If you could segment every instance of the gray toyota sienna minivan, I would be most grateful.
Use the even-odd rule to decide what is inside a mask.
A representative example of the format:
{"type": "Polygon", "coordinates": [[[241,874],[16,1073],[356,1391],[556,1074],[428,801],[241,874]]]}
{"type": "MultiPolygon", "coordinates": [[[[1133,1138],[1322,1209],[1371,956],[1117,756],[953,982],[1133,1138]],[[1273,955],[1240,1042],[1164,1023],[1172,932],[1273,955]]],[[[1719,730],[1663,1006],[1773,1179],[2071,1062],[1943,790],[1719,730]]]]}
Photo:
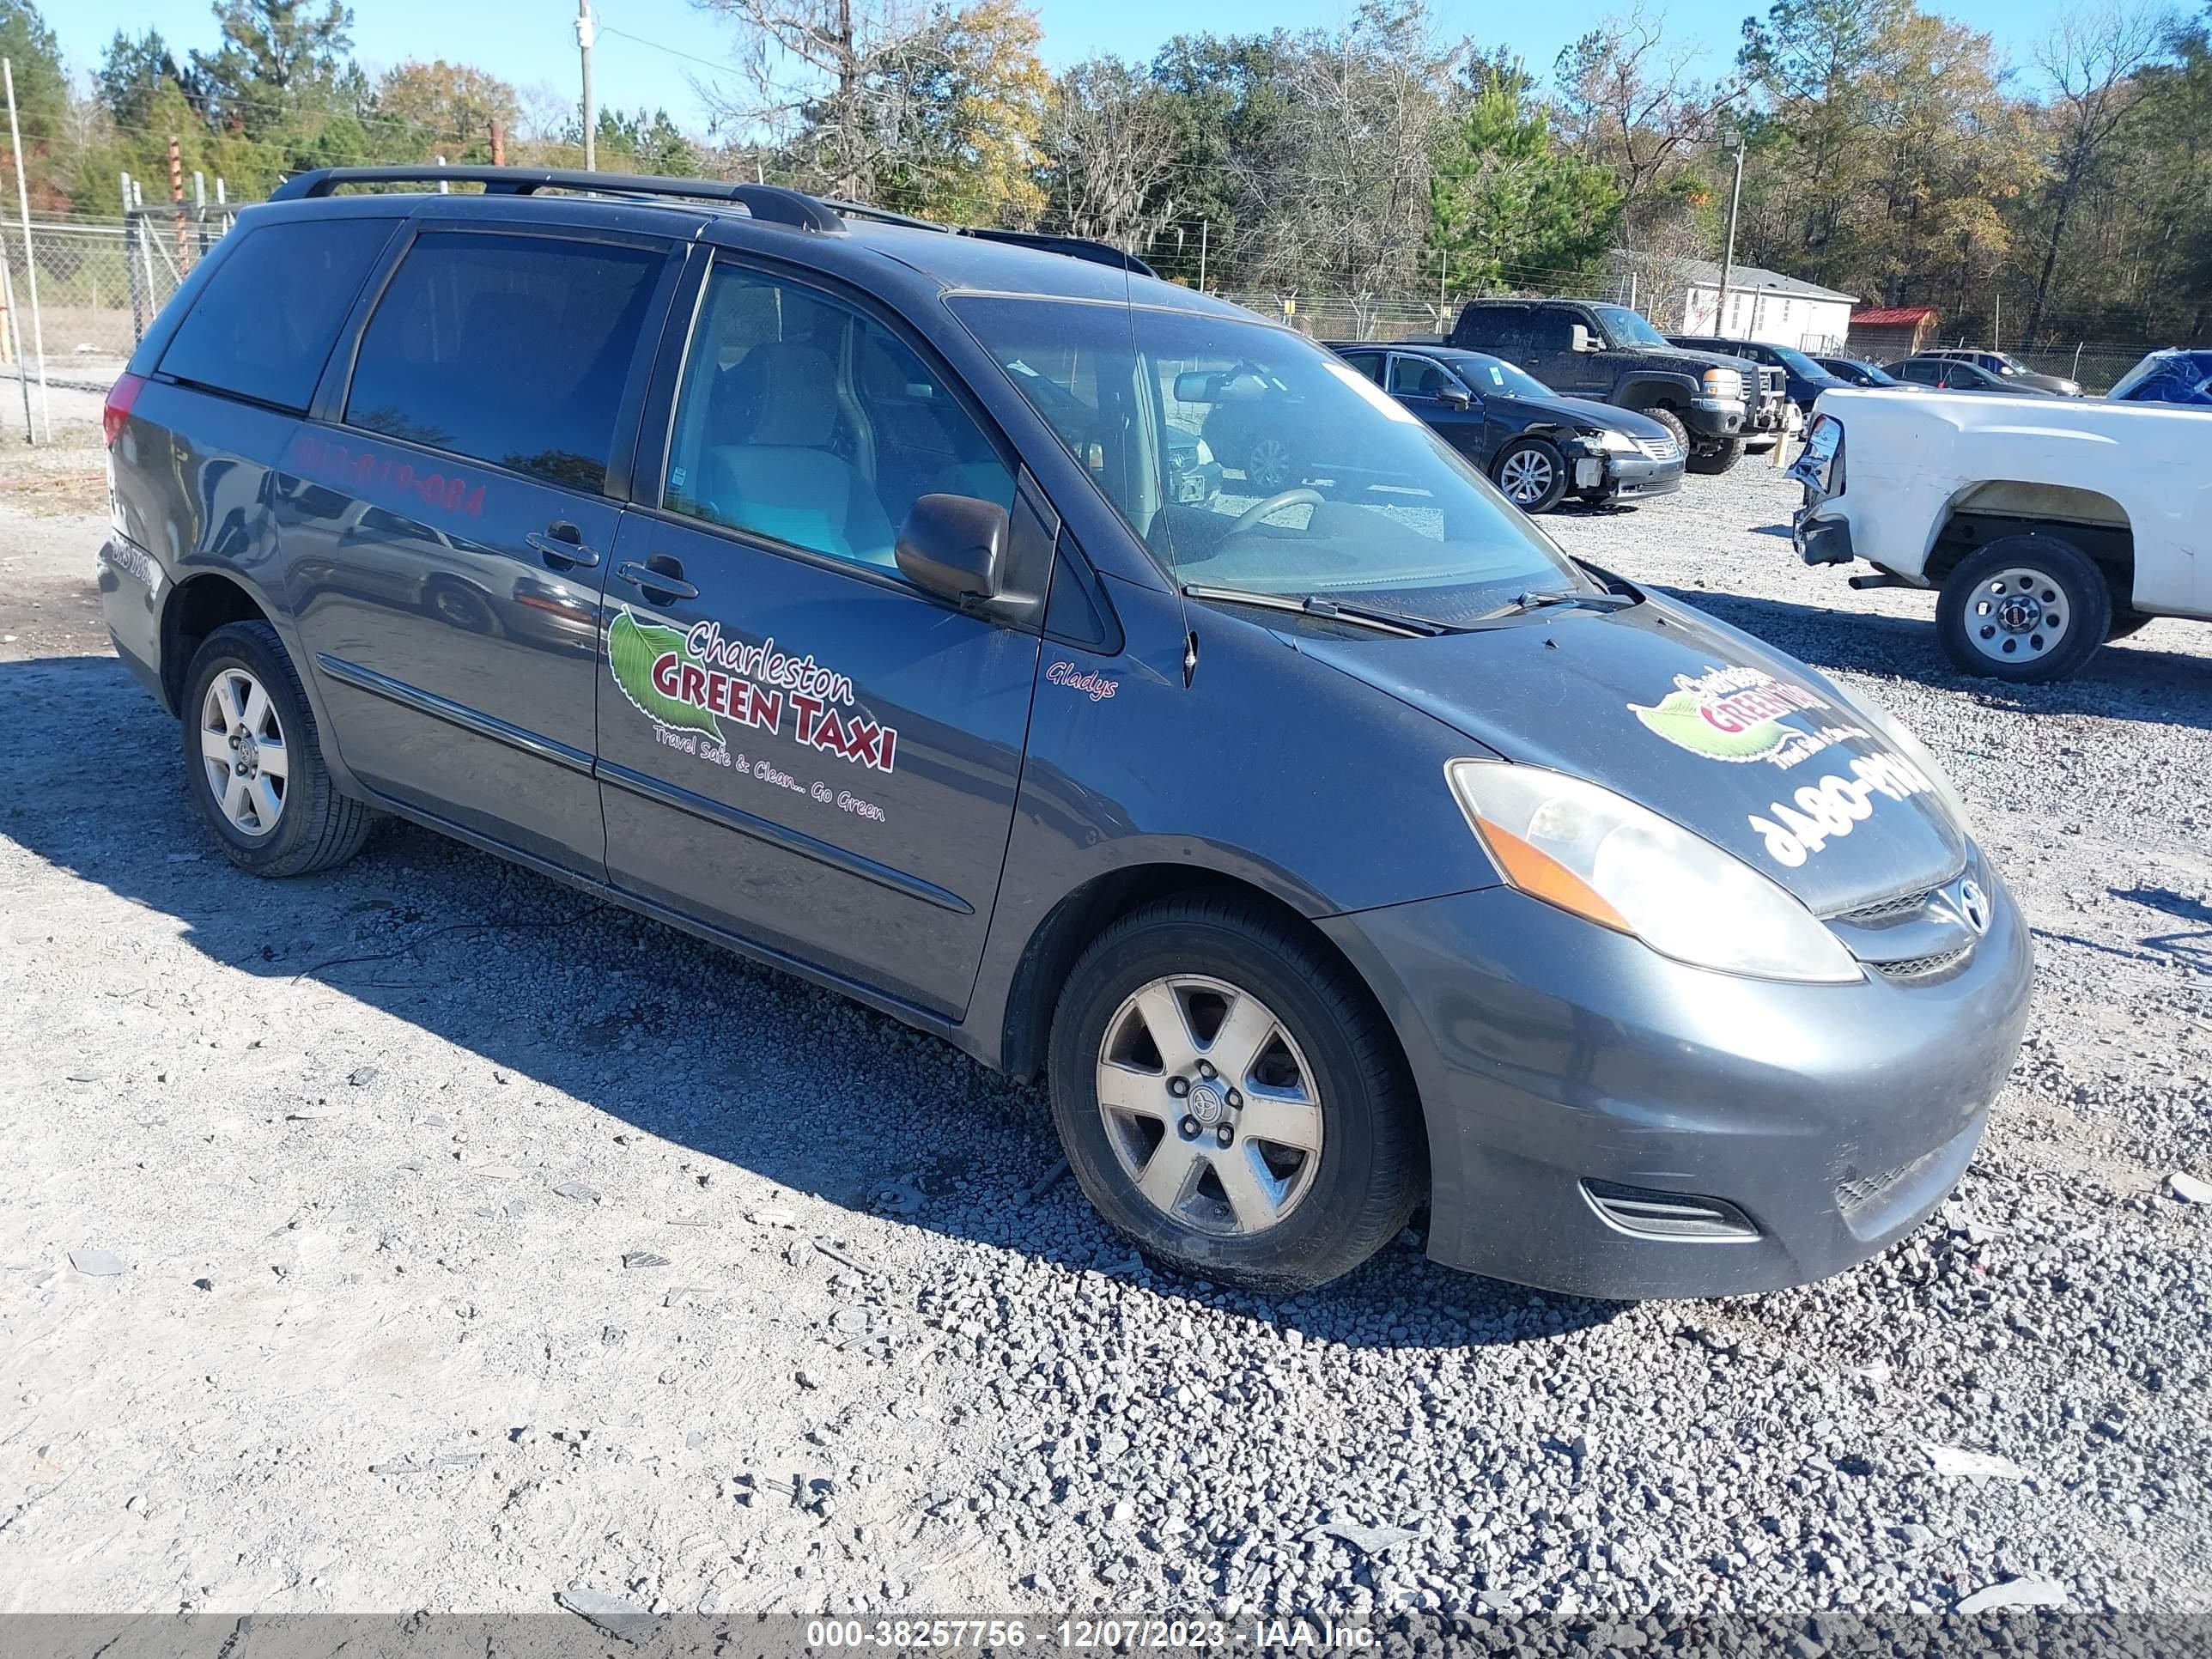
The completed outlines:
{"type": "Polygon", "coordinates": [[[771,187],[485,168],[310,173],[246,213],[148,332],[106,405],[113,520],[100,580],[118,652],[180,722],[186,786],[231,860],[263,876],[307,874],[350,857],[382,811],[403,816],[856,998],[1018,1076],[1044,1073],[1070,1164],[1093,1204],[1153,1257],[1224,1282],[1294,1289],[1349,1271],[1428,1205],[1430,1253],[1449,1265],[1562,1291],[1626,1297],[1759,1291],[1838,1271],[1912,1229],[1955,1183],[2012,1060],[2028,1004],[2029,933],[1933,758],[1881,710],[1741,632],[1570,557],[1395,401],[1319,346],[1091,243],[951,230],[771,187]],[[1264,489],[1206,447],[1207,417],[1227,405],[1297,462],[1264,489]]]}

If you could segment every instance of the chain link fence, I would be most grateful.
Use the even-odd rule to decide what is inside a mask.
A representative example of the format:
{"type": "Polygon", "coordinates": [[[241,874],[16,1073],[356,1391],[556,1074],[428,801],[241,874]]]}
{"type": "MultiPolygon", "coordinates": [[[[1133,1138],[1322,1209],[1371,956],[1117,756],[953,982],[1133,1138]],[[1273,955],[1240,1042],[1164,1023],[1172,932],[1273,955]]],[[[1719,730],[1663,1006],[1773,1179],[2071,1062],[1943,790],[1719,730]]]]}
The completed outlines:
{"type": "Polygon", "coordinates": [[[133,213],[128,219],[32,221],[27,250],[21,222],[0,226],[0,384],[20,380],[102,392],[119,375],[141,333],[233,221],[228,212],[163,208],[133,213]],[[36,307],[31,296],[35,270],[36,307]]]}

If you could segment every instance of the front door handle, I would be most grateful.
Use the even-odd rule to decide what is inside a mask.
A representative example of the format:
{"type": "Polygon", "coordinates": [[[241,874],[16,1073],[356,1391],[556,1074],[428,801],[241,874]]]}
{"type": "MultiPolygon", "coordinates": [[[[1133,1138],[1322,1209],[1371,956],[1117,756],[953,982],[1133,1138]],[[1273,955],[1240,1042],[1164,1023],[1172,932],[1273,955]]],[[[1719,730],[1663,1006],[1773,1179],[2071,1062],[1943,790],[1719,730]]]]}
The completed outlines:
{"type": "Polygon", "coordinates": [[[636,587],[648,599],[665,603],[673,599],[696,599],[700,592],[696,586],[682,578],[680,562],[666,555],[655,555],[643,563],[626,562],[617,568],[617,574],[636,587]]]}
{"type": "Polygon", "coordinates": [[[580,533],[573,524],[557,520],[544,532],[532,532],[525,539],[554,568],[597,566],[600,558],[597,551],[584,545],[580,533]]]}

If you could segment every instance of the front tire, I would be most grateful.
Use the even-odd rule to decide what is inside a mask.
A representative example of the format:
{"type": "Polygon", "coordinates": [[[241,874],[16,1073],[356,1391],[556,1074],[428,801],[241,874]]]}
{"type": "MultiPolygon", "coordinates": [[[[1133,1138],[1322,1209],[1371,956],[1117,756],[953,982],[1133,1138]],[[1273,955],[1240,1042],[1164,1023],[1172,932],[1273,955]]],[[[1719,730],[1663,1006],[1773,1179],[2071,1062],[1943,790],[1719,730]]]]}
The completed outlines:
{"type": "Polygon", "coordinates": [[[1254,1290],[1287,1293],[1325,1283],[1356,1268],[1404,1226],[1425,1185],[1420,1117],[1391,1031],[1364,988],[1308,937],[1255,904],[1228,899],[1165,900],[1120,919],[1086,950],[1069,976],[1055,1012],[1048,1056],[1053,1113],[1072,1170],[1103,1217],[1149,1256],[1186,1272],[1254,1290]]]}
{"type": "Polygon", "coordinates": [[[258,876],[278,878],[310,873],[343,863],[360,849],[374,822],[370,808],[338,793],[320,755],[318,731],[300,678],[274,629],[264,622],[228,623],[207,636],[188,668],[181,725],[187,790],[233,863],[258,876]]]}
{"type": "Polygon", "coordinates": [[[1705,441],[1690,449],[1686,459],[1686,470],[1703,475],[1715,476],[1726,473],[1737,465],[1746,452],[1746,439],[1737,436],[1705,441]]]}
{"type": "Polygon", "coordinates": [[[2074,544],[2051,534],[2030,533],[2000,538],[1962,562],[1945,580],[1936,612],[1939,641],[1960,671],[2016,684],[2042,683],[2063,678],[2077,671],[2107,638],[2112,621],[2112,592],[2097,566],[2074,544]]]}
{"type": "Polygon", "coordinates": [[[1514,441],[1503,447],[1493,462],[1492,477],[1498,488],[1514,505],[1530,515],[1546,512],[1557,506],[1566,492],[1569,482],[1567,465],[1559,449],[1546,439],[1530,438],[1514,441]]]}
{"type": "Polygon", "coordinates": [[[1692,441],[1686,426],[1672,409],[1660,404],[1644,408],[1639,413],[1666,428],[1674,436],[1679,451],[1686,458],[1692,447],[1692,441]]]}

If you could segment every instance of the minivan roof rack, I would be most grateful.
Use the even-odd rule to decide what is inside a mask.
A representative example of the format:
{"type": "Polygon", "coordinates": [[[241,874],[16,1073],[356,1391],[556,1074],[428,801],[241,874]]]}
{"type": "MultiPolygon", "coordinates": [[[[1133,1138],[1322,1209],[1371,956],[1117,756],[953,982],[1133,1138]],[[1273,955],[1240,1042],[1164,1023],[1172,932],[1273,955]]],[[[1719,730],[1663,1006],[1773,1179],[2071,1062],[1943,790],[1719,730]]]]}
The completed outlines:
{"type": "Polygon", "coordinates": [[[637,197],[665,197],[732,203],[745,207],[754,218],[823,234],[842,233],[848,228],[838,212],[800,191],[776,185],[579,170],[465,166],[367,166],[318,168],[289,177],[271,194],[271,201],[325,198],[344,185],[375,185],[478,183],[490,194],[532,195],[544,190],[563,190],[637,197]]]}
{"type": "Polygon", "coordinates": [[[478,166],[397,165],[324,167],[302,172],[284,179],[270,195],[271,201],[327,198],[346,185],[406,185],[481,184],[486,193],[527,196],[550,189],[640,198],[669,198],[728,203],[743,206],[757,219],[827,234],[846,232],[848,216],[1048,251],[1146,276],[1158,275],[1143,259],[1103,241],[1059,234],[946,225],[874,206],[833,199],[820,199],[788,187],[697,179],[588,171],[478,166]]]}

